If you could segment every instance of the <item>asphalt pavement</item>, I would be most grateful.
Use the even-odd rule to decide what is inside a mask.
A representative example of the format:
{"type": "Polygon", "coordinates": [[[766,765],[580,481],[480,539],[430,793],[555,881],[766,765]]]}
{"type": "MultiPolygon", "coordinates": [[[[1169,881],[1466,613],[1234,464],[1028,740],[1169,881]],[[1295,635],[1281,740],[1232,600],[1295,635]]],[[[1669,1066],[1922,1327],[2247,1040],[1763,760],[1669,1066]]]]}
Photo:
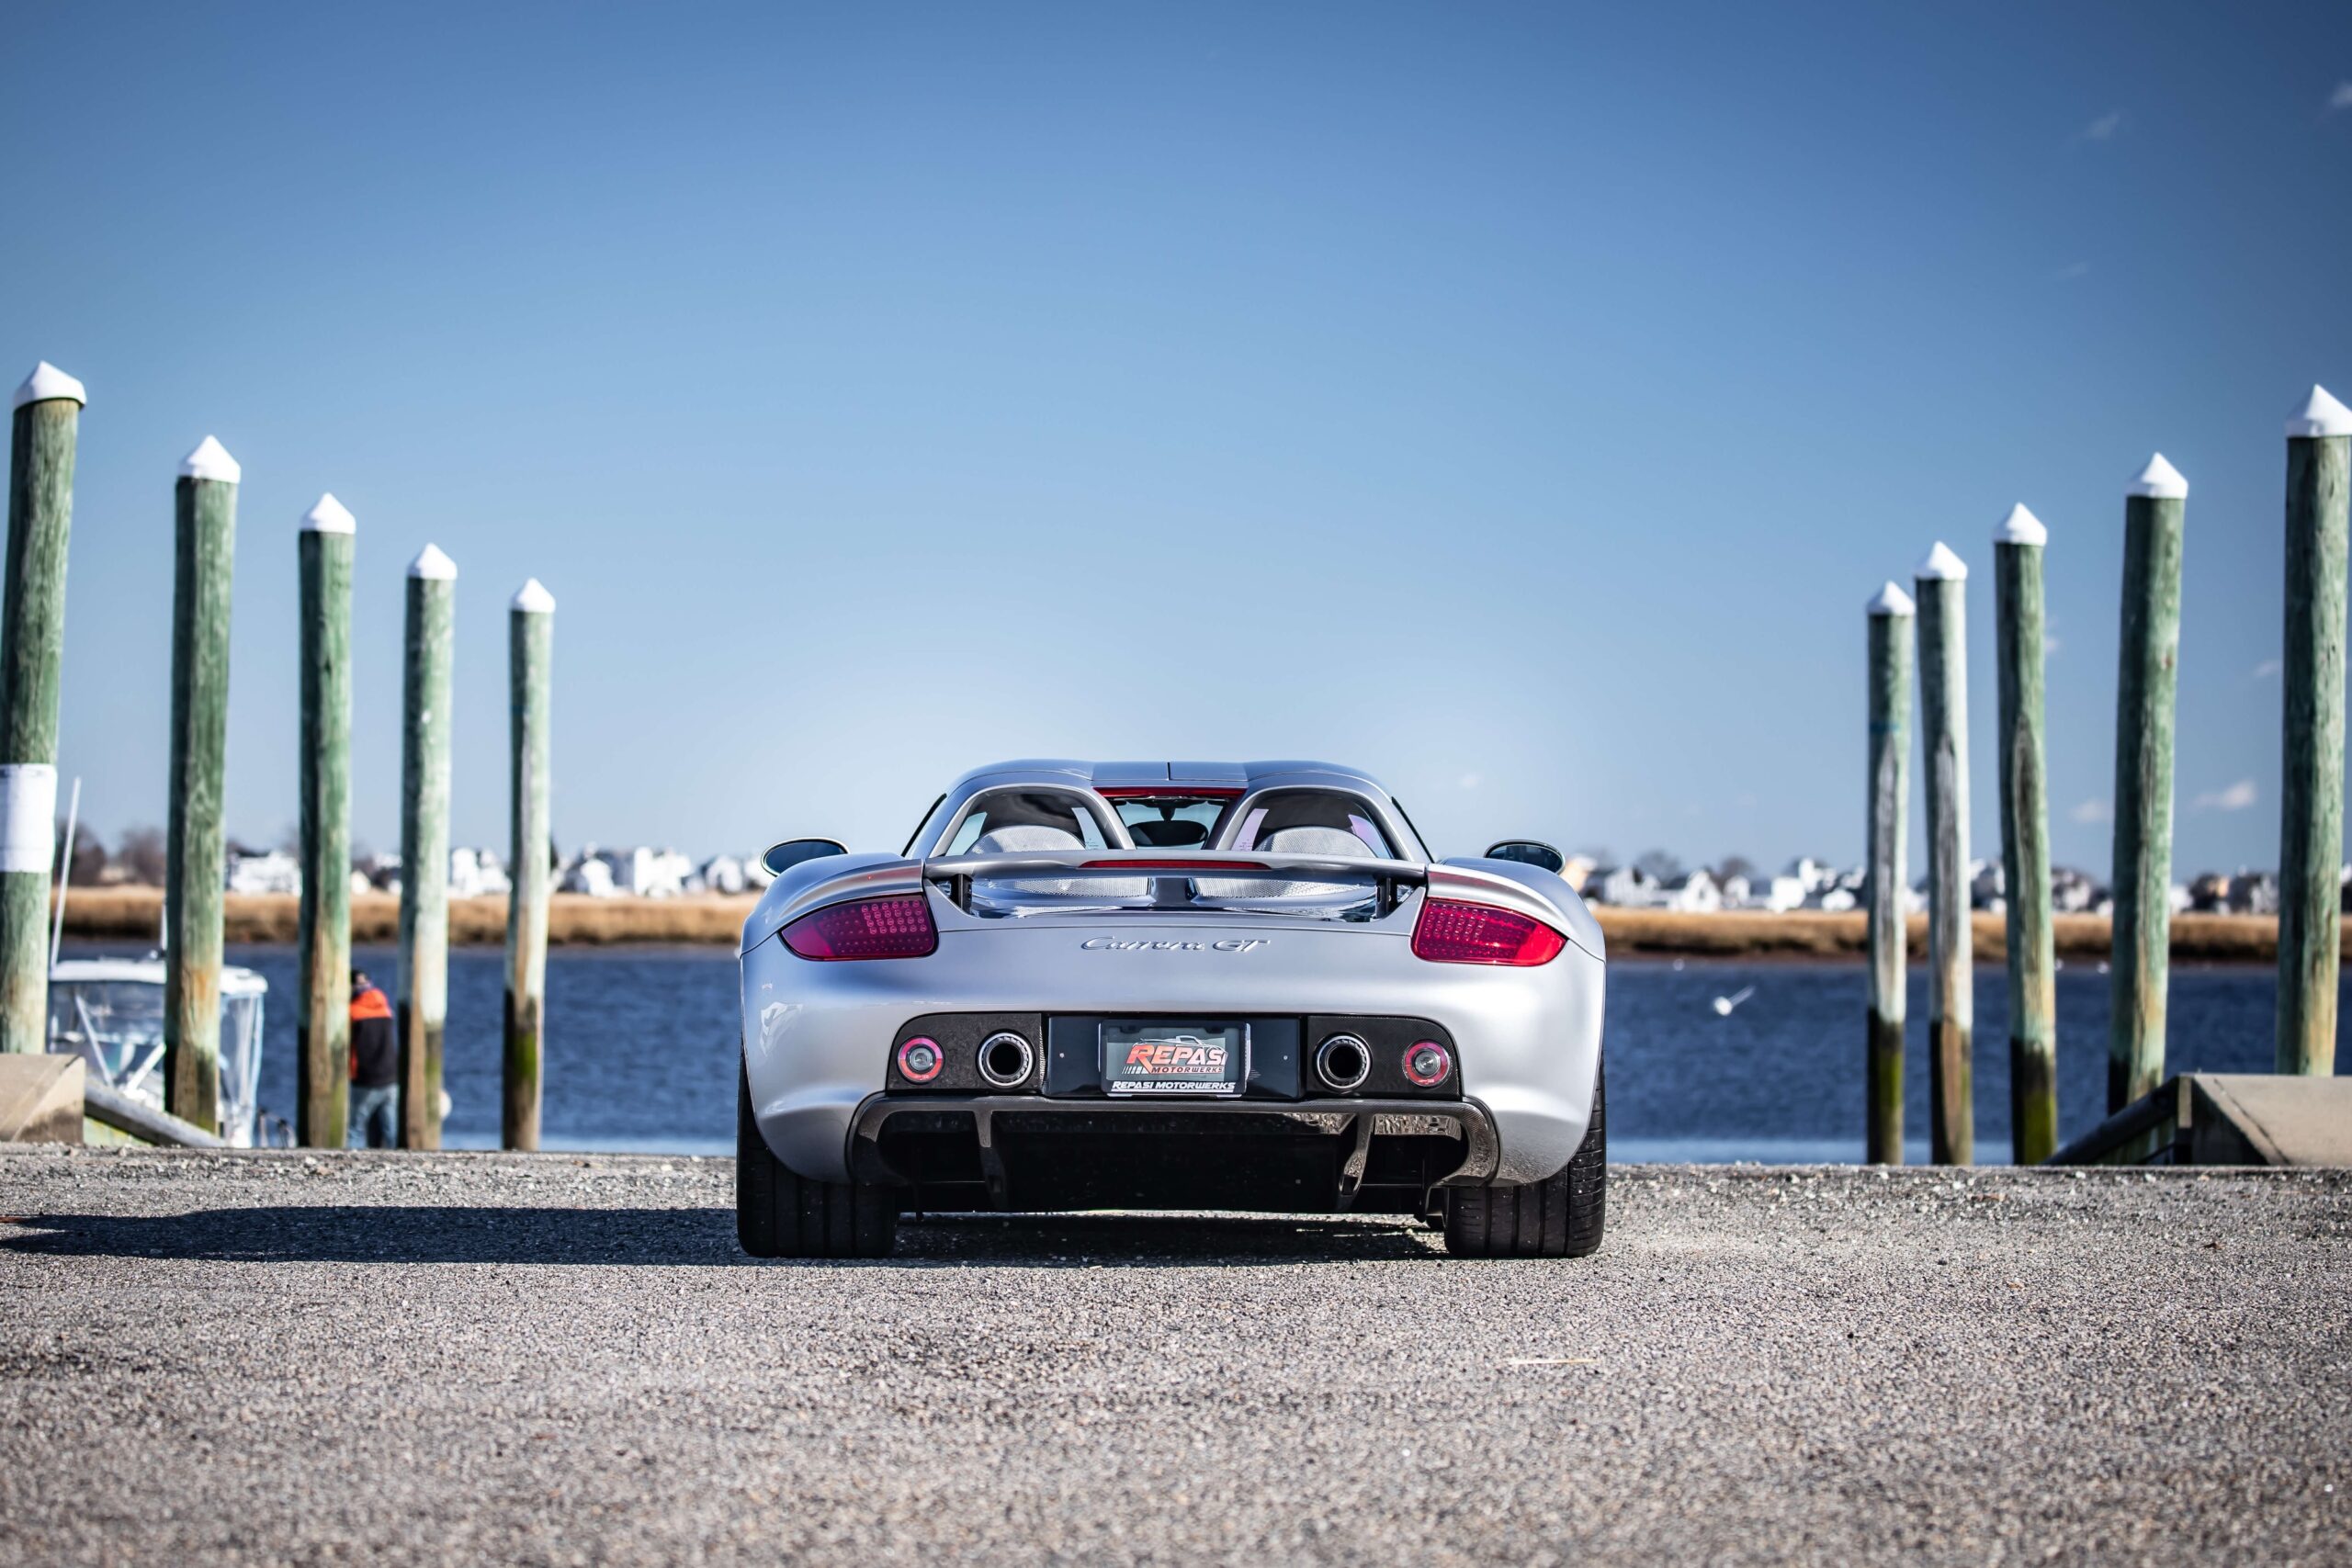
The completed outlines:
{"type": "Polygon", "coordinates": [[[1879,1561],[2352,1562],[2352,1172],[2080,1173],[1618,1168],[1603,1252],[1580,1261],[1456,1262],[1419,1226],[1394,1219],[1104,1215],[934,1220],[905,1226],[898,1256],[881,1264],[749,1263],[733,1247],[729,1161],[643,1156],[162,1154],[9,1148],[0,1168],[0,1562],[1500,1562],[1879,1561]]]}

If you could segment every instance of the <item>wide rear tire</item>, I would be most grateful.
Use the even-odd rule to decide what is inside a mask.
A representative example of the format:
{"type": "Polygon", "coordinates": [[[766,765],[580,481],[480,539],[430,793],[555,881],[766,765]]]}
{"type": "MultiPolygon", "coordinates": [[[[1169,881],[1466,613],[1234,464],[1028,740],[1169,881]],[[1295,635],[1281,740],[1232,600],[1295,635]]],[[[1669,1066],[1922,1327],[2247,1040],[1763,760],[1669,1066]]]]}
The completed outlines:
{"type": "Polygon", "coordinates": [[[770,1152],[753,1116],[746,1070],[739,1066],[739,1126],[736,1176],[739,1243],[753,1258],[873,1258],[887,1256],[894,1245],[899,1209],[898,1190],[876,1185],[808,1180],[797,1176],[770,1152]]]}
{"type": "Polygon", "coordinates": [[[1521,1185],[1444,1189],[1444,1235],[1448,1252],[1455,1257],[1480,1258],[1583,1257],[1597,1251],[1605,1234],[1606,1180],[1605,1066],[1597,1069],[1590,1122],[1580,1147],[1566,1167],[1547,1180],[1521,1185]]]}

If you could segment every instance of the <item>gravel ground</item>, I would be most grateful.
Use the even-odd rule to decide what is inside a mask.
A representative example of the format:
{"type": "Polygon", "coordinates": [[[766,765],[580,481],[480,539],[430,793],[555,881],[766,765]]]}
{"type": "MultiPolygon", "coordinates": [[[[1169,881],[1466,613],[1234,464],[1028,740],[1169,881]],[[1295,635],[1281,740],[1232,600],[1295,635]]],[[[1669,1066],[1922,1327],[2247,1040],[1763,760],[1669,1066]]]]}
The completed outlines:
{"type": "Polygon", "coordinates": [[[1453,1262],[1422,1229],[1394,1220],[1156,1216],[951,1219],[909,1225],[888,1264],[749,1264],[733,1249],[729,1162],[639,1156],[130,1154],[16,1149],[0,1154],[0,1561],[243,1560],[1461,1562],[1894,1560],[2350,1562],[2352,1172],[2091,1174],[1620,1168],[1603,1253],[1573,1262],[1453,1262]]]}

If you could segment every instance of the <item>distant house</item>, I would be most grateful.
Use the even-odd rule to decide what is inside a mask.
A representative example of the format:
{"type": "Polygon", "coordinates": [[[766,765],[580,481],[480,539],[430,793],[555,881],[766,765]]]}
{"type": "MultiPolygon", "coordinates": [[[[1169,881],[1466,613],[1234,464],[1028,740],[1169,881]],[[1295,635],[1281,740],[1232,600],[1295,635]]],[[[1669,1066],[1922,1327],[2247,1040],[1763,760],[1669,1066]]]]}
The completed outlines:
{"type": "Polygon", "coordinates": [[[1969,888],[1972,908],[1999,913],[2006,909],[2006,887],[2005,868],[1999,861],[1978,860],[1971,863],[1969,888]]]}
{"type": "Polygon", "coordinates": [[[2278,886],[2275,873],[2242,871],[2230,881],[2228,907],[2232,913],[2265,915],[2276,915],[2278,911],[2278,886]]]}
{"type": "Polygon", "coordinates": [[[2220,913],[2228,911],[2230,879],[2226,874],[2209,872],[2198,874],[2188,885],[2189,907],[2194,911],[2204,913],[2220,913]]]}
{"type": "MultiPolygon", "coordinates": [[[[2058,912],[2074,913],[2092,912],[2107,897],[2106,890],[2086,874],[2074,868],[2059,867],[2052,872],[2053,908],[2058,912]]],[[[2227,879],[2222,879],[2225,892],[2227,879]]]]}
{"type": "Polygon", "coordinates": [[[226,892],[246,895],[288,895],[300,893],[300,867],[295,857],[282,851],[271,851],[259,853],[231,854],[226,861],[226,892]]]}
{"type": "Polygon", "coordinates": [[[1581,893],[1595,869],[1595,863],[1589,856],[1571,854],[1566,857],[1560,874],[1571,887],[1581,893]]]}
{"type": "Polygon", "coordinates": [[[1724,902],[1722,890],[1711,873],[1702,867],[1659,886],[1655,901],[1661,907],[1682,912],[1712,913],[1721,911],[1724,902]]]}
{"type": "Polygon", "coordinates": [[[451,897],[458,898],[503,895],[511,891],[511,882],[498,855],[488,849],[460,847],[452,849],[449,855],[448,893],[451,897]]]}
{"type": "Polygon", "coordinates": [[[702,890],[714,894],[739,895],[745,891],[749,885],[743,862],[730,855],[720,854],[705,863],[698,872],[702,890]]]}
{"type": "Polygon", "coordinates": [[[1849,912],[1859,907],[1860,899],[1857,890],[1841,886],[1830,886],[1820,890],[1807,899],[1806,906],[1827,912],[1849,912]]]}
{"type": "Polygon", "coordinates": [[[1630,908],[1655,907],[1658,901],[1658,885],[1656,879],[1637,866],[1627,865],[1612,867],[1596,867],[1589,876],[1584,892],[1587,899],[1613,906],[1630,908]]]}
{"type": "Polygon", "coordinates": [[[559,891],[597,897],[612,897],[618,893],[611,864],[601,855],[591,853],[582,856],[563,871],[558,885],[559,891]]]}

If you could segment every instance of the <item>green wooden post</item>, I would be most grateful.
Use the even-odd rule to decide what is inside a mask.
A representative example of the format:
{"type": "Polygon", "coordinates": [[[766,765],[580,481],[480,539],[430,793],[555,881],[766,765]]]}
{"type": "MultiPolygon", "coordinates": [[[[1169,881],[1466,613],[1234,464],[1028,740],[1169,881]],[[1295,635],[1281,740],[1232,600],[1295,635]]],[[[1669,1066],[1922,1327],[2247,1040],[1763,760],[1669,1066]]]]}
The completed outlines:
{"type": "Polygon", "coordinates": [[[15,393],[13,408],[4,621],[0,621],[0,1052],[41,1053],[47,1048],[48,921],[55,847],[56,756],[66,566],[79,413],[87,400],[82,383],[42,361],[15,393]]]}
{"type": "Polygon", "coordinates": [[[1999,723],[1998,747],[2009,1026],[2010,1106],[2014,1159],[2020,1165],[2040,1164],[2056,1151],[2058,1122],[2055,1051],[2055,964],[2044,738],[2045,628],[2043,560],[2048,530],[2026,507],[2017,504],[1995,533],[1999,723]]]}
{"type": "Polygon", "coordinates": [[[1869,729],[1867,855],[1869,1006],[1866,1047],[1867,1115],[1866,1160],[1901,1166],[1904,1156],[1904,1081],[1907,931],[1905,919],[1910,677],[1914,602],[1891,581],[1865,605],[1869,622],[1869,729]]]}
{"type": "Polygon", "coordinates": [[[174,595],[165,895],[164,1092],[167,1111],[208,1131],[220,1132],[220,1041],[225,863],[223,803],[235,513],[242,468],[209,435],[182,463],[175,489],[175,576],[174,595]]]}
{"type": "Polygon", "coordinates": [[[2276,1066],[2279,1073],[2333,1075],[2339,964],[2346,591],[2347,463],[2352,461],[2352,410],[2316,385],[2288,424],[2282,799],[2278,946],[2279,977],[2276,1066]]]}
{"type": "Polygon", "coordinates": [[[348,1132],[350,963],[349,942],[348,749],[351,712],[349,654],[350,603],[356,523],[351,513],[328,493],[303,517],[299,537],[300,610],[300,904],[298,997],[298,1139],[305,1146],[343,1147],[348,1132]]]}
{"type": "Polygon", "coordinates": [[[1965,564],[1946,546],[1939,541],[1916,571],[1922,750],[1926,773],[1929,869],[1929,1000],[1931,1159],[1937,1163],[1973,1163],[1973,932],[1970,915],[1969,805],[1966,705],[1965,564]]]}
{"type": "Polygon", "coordinates": [[[2108,1110],[2111,1112],[2155,1090],[2164,1076],[2170,919],[2170,856],[2174,790],[2174,718],[2187,480],[2158,453],[2128,488],[2119,679],[2114,824],[2111,874],[2113,907],[2108,1110]]]}
{"type": "Polygon", "coordinates": [[[436,1150],[441,1145],[442,1050],[447,1009],[449,847],[455,565],[444,552],[429,543],[409,568],[406,592],[402,769],[401,951],[397,1016],[401,1044],[401,1147],[436,1150]]]}
{"type": "Polygon", "coordinates": [[[515,593],[510,607],[511,868],[512,884],[506,944],[502,1146],[511,1149],[537,1149],[539,1140],[548,904],[551,880],[550,772],[551,654],[554,598],[535,578],[515,593]]]}

